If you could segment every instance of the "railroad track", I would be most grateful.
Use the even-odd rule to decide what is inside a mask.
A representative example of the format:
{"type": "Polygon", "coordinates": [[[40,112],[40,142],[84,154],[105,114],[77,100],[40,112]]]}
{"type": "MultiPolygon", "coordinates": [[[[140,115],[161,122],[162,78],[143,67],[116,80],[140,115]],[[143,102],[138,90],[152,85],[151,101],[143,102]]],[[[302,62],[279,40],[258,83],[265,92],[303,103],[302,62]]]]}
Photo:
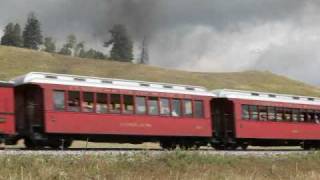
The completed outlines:
{"type": "MultiPolygon", "coordinates": [[[[127,148],[92,148],[88,149],[82,148],[75,148],[63,150],[53,150],[45,149],[33,150],[29,150],[22,148],[10,148],[6,149],[0,149],[0,156],[5,155],[116,155],[123,155],[121,154],[132,155],[142,154],[151,155],[161,155],[167,153],[171,153],[175,151],[165,151],[161,149],[149,149],[127,148]]],[[[274,150],[256,149],[252,149],[244,151],[240,150],[232,151],[219,151],[204,149],[199,150],[189,151],[181,151],[181,152],[193,154],[216,155],[221,155],[226,156],[224,155],[241,156],[273,156],[295,154],[300,154],[302,155],[312,153],[316,151],[306,151],[298,149],[278,149],[274,150]]]]}

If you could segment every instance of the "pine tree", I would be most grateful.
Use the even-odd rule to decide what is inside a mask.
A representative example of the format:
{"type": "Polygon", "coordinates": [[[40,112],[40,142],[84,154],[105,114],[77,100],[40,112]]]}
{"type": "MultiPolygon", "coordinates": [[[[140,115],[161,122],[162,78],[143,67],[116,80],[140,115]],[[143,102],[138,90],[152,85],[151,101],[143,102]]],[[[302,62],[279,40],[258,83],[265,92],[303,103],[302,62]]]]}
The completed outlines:
{"type": "Polygon", "coordinates": [[[109,31],[111,35],[111,40],[110,40],[103,45],[106,47],[112,45],[111,53],[110,54],[110,58],[113,60],[127,62],[132,62],[133,56],[133,44],[131,39],[128,34],[125,26],[120,24],[116,25],[114,25],[113,28],[109,31]]]}
{"type": "Polygon", "coordinates": [[[70,55],[74,56],[76,55],[75,52],[77,43],[77,39],[75,35],[74,34],[70,34],[67,38],[66,42],[63,46],[59,53],[65,55],[70,55]]]}
{"type": "Polygon", "coordinates": [[[13,43],[14,41],[13,46],[19,47],[22,47],[22,42],[23,44],[21,33],[21,28],[19,24],[15,24],[13,32],[13,38],[12,36],[13,40],[13,43]]]}
{"type": "Polygon", "coordinates": [[[45,49],[43,50],[50,53],[54,53],[56,51],[56,47],[55,43],[51,37],[47,37],[44,39],[44,43],[45,49]]]}
{"type": "Polygon", "coordinates": [[[23,47],[33,49],[38,49],[39,47],[39,45],[41,45],[43,41],[42,40],[43,38],[40,26],[40,22],[39,21],[33,13],[31,13],[28,18],[27,23],[24,29],[23,34],[24,44],[23,42],[23,47]]]}
{"type": "Polygon", "coordinates": [[[21,31],[20,25],[18,24],[9,23],[5,28],[4,32],[5,32],[2,38],[1,39],[1,44],[3,45],[10,46],[21,47],[22,44],[21,31]]]}

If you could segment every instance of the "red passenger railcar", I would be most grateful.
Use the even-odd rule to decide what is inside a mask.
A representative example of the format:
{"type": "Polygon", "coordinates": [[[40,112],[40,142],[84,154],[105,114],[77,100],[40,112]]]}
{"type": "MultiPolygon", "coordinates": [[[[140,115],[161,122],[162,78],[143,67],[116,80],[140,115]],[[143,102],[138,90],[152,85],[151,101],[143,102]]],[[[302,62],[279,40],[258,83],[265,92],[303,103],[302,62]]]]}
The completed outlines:
{"type": "Polygon", "coordinates": [[[223,148],[229,148],[233,149],[239,146],[245,148],[249,145],[268,146],[286,145],[291,146],[301,145],[304,149],[316,148],[320,148],[320,100],[319,98],[288,95],[267,93],[230,90],[217,90],[213,92],[220,98],[213,99],[213,109],[215,125],[215,143],[212,144],[218,149],[223,148]]]}
{"type": "Polygon", "coordinates": [[[6,136],[6,137],[10,136],[15,135],[15,127],[14,108],[14,88],[13,84],[10,83],[0,82],[0,129],[0,133],[3,137],[6,136]]]}
{"type": "Polygon", "coordinates": [[[212,93],[208,93],[205,89],[201,87],[122,80],[44,73],[30,73],[14,80],[16,85],[15,89],[16,105],[17,130],[26,143],[27,147],[42,146],[58,147],[63,143],[68,146],[73,139],[86,139],[90,141],[107,142],[120,142],[139,143],[147,141],[160,141],[163,148],[173,148],[177,145],[188,147],[193,146],[205,145],[212,135],[210,104],[212,93]]]}

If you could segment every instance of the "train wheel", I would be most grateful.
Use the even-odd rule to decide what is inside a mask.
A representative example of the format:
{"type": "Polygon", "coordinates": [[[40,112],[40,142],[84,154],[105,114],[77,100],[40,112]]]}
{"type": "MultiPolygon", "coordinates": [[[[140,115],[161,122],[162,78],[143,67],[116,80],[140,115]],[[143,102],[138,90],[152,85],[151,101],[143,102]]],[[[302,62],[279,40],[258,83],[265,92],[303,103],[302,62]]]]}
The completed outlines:
{"type": "Polygon", "coordinates": [[[212,144],[211,146],[216,150],[224,150],[227,148],[222,144],[212,144]]]}
{"type": "Polygon", "coordinates": [[[172,150],[176,149],[176,143],[167,141],[162,141],[164,142],[160,142],[160,146],[164,149],[167,150],[172,150]]]}
{"type": "Polygon", "coordinates": [[[70,139],[63,139],[53,138],[48,140],[50,141],[47,143],[50,148],[55,149],[66,149],[70,147],[72,143],[72,140],[70,139]]]}
{"type": "Polygon", "coordinates": [[[309,144],[303,144],[301,147],[305,150],[311,150],[312,146],[309,144]]]}
{"type": "Polygon", "coordinates": [[[249,145],[247,144],[241,144],[240,146],[242,150],[247,150],[247,149],[249,145]]]}
{"type": "Polygon", "coordinates": [[[24,140],[24,144],[27,149],[39,149],[43,148],[43,147],[35,142],[28,138],[25,138],[24,140]]]}

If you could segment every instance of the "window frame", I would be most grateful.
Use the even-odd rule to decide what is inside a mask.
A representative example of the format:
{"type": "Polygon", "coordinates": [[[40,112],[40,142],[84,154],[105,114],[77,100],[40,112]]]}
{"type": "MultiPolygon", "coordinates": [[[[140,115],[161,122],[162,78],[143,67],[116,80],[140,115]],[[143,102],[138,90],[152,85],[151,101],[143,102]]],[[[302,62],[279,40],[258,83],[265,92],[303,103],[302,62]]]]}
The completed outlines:
{"type": "Polygon", "coordinates": [[[182,117],[187,118],[194,118],[194,104],[192,99],[183,99],[181,100],[182,102],[182,117]],[[191,115],[187,115],[185,111],[186,110],[185,103],[187,101],[189,101],[191,104],[191,115]]]}
{"type": "Polygon", "coordinates": [[[205,111],[206,113],[205,108],[206,108],[205,105],[205,101],[200,99],[197,99],[193,101],[194,106],[193,104],[194,110],[194,118],[199,119],[204,119],[206,116],[205,111]],[[201,111],[201,116],[196,116],[197,112],[196,114],[196,102],[201,102],[202,106],[201,111]]]}
{"type": "Polygon", "coordinates": [[[81,112],[86,113],[95,113],[96,111],[95,93],[96,94],[95,92],[87,91],[81,91],[81,96],[80,100],[81,98],[81,104],[80,102],[81,106],[81,112]],[[84,102],[85,95],[84,97],[85,93],[92,93],[93,97],[92,101],[93,100],[92,104],[93,103],[92,111],[88,112],[84,111],[84,107],[83,104],[85,101],[84,102]]]}
{"type": "Polygon", "coordinates": [[[104,92],[96,92],[94,97],[95,99],[95,111],[93,111],[97,114],[108,114],[109,112],[109,94],[104,92]],[[105,95],[105,99],[106,111],[104,112],[97,112],[98,99],[98,95],[101,94],[105,95]]]}
{"type": "Polygon", "coordinates": [[[82,104],[81,106],[82,99],[82,95],[81,91],[77,90],[67,90],[66,93],[67,91],[66,95],[67,95],[66,101],[67,100],[66,106],[67,110],[65,111],[69,112],[78,113],[80,112],[81,114],[82,110],[82,104]],[[78,102],[79,100],[79,107],[78,105],[79,110],[75,111],[70,110],[69,107],[69,93],[71,92],[75,92],[79,93],[79,97],[78,102]]]}
{"type": "Polygon", "coordinates": [[[52,94],[52,102],[53,108],[52,108],[54,111],[61,112],[67,111],[67,97],[68,99],[67,94],[68,91],[63,90],[53,89],[52,94]],[[63,105],[64,107],[60,109],[58,109],[56,108],[55,97],[55,92],[63,92],[64,94],[63,105]]]}

